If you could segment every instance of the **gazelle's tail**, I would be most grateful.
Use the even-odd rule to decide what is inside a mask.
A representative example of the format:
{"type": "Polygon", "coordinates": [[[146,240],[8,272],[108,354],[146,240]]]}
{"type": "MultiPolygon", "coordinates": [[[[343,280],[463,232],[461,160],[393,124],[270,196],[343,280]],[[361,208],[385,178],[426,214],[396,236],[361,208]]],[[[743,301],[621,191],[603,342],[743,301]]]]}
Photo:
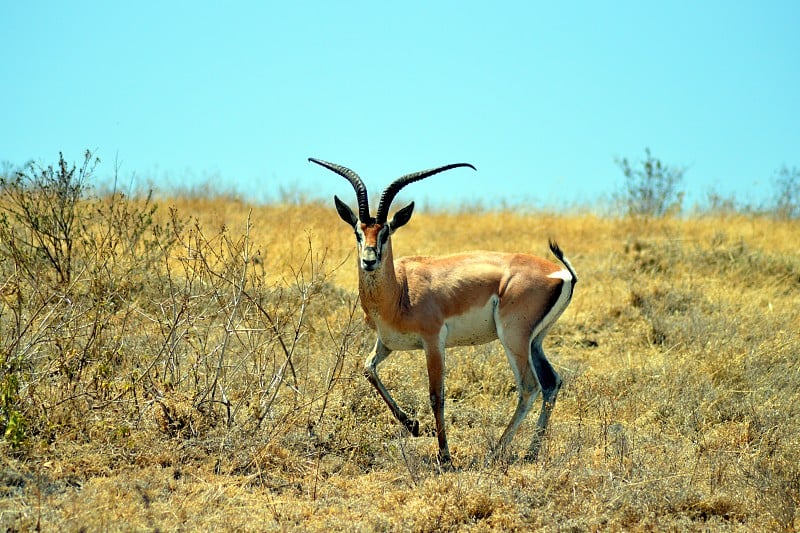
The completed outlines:
{"type": "Polygon", "coordinates": [[[564,266],[568,271],[572,277],[572,281],[573,287],[578,280],[577,274],[568,259],[565,257],[563,252],[555,241],[551,240],[549,242],[550,249],[556,257],[564,266]]]}

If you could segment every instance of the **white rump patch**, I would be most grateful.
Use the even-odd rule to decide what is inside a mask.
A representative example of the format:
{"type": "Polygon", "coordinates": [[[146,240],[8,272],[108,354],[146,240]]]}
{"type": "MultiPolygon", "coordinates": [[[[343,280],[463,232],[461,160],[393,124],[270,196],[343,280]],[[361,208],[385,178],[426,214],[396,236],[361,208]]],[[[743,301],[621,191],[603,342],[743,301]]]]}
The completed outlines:
{"type": "Polygon", "coordinates": [[[572,276],[570,272],[565,269],[564,269],[548,274],[547,278],[554,278],[561,279],[565,281],[572,281],[572,276]]]}

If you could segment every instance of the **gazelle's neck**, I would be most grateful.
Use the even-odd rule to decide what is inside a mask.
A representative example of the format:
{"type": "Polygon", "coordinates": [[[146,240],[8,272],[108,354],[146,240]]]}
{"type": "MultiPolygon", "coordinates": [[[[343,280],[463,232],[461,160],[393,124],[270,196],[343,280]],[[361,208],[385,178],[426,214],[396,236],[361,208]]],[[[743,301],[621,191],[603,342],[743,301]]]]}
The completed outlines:
{"type": "Polygon", "coordinates": [[[366,314],[372,316],[377,315],[388,319],[398,312],[398,303],[401,299],[401,288],[397,280],[393,258],[391,242],[386,244],[381,262],[376,270],[368,272],[359,267],[359,295],[362,306],[366,314]]]}

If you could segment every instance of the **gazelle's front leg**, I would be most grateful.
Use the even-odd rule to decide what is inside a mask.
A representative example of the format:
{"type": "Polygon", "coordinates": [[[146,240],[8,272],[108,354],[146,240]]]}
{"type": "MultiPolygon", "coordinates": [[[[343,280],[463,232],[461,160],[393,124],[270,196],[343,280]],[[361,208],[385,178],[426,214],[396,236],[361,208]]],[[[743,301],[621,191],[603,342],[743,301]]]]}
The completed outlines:
{"type": "Polygon", "coordinates": [[[366,360],[364,371],[366,377],[387,404],[394,415],[411,433],[415,437],[419,436],[419,422],[411,418],[401,409],[398,406],[381,381],[377,373],[377,367],[392,351],[384,345],[378,337],[374,348],[366,360]]]}
{"type": "Polygon", "coordinates": [[[425,349],[429,382],[429,388],[430,400],[436,424],[436,434],[439,448],[438,457],[440,462],[444,465],[448,465],[451,460],[445,429],[444,406],[445,401],[444,390],[444,376],[445,372],[444,361],[444,334],[435,340],[425,341],[425,349]]]}

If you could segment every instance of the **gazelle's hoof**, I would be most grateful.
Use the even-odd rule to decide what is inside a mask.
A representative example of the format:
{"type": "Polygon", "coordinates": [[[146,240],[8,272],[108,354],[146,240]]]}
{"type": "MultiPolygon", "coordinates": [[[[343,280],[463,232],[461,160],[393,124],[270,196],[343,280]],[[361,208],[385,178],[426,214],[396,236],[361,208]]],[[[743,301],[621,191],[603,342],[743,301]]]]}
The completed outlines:
{"type": "Polygon", "coordinates": [[[452,472],[456,470],[452,462],[451,456],[448,453],[444,455],[440,453],[437,458],[438,460],[438,466],[441,472],[452,472]]]}
{"type": "Polygon", "coordinates": [[[524,457],[525,462],[536,462],[538,458],[540,446],[529,448],[524,457]]]}
{"type": "Polygon", "coordinates": [[[407,420],[402,422],[409,432],[415,437],[419,437],[419,424],[418,420],[407,420]]]}

